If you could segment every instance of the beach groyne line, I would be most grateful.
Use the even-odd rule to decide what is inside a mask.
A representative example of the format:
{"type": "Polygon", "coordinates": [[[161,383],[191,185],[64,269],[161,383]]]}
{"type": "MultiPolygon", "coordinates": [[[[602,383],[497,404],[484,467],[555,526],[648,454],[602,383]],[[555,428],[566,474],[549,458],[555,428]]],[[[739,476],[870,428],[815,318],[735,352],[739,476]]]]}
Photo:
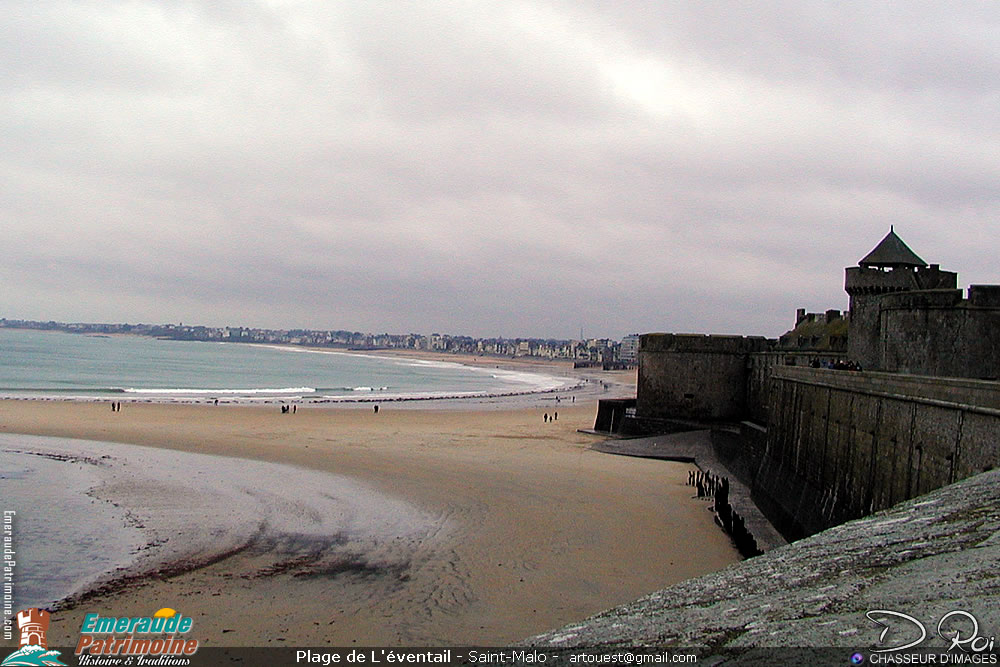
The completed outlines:
{"type": "Polygon", "coordinates": [[[746,528],[761,551],[767,551],[788,543],[757,506],[751,495],[751,490],[730,467],[718,451],[718,439],[714,438],[711,430],[703,429],[643,438],[615,439],[595,443],[591,448],[604,453],[693,463],[703,472],[727,478],[729,482],[728,502],[732,510],[743,518],[746,528]]]}

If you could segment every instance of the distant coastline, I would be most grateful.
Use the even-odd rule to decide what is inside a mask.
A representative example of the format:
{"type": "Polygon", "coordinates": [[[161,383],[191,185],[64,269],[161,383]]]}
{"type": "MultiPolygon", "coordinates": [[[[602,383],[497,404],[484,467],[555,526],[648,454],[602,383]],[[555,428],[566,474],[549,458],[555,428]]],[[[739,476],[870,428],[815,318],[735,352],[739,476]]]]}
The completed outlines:
{"type": "Polygon", "coordinates": [[[76,339],[63,330],[7,329],[13,340],[10,357],[0,369],[0,397],[23,400],[146,403],[275,404],[362,407],[377,403],[404,404],[415,407],[449,407],[472,403],[490,407],[519,407],[538,401],[540,396],[580,398],[633,393],[635,372],[605,372],[598,368],[574,368],[572,361],[535,358],[510,358],[420,350],[353,351],[291,344],[264,344],[240,345],[219,341],[188,345],[191,341],[164,340],[136,334],[85,334],[76,339]],[[49,333],[66,338],[48,340],[49,333]]]}
{"type": "Polygon", "coordinates": [[[503,358],[534,358],[587,363],[629,363],[629,351],[623,350],[621,342],[606,338],[564,339],[525,337],[503,337],[483,338],[446,334],[378,334],[341,330],[283,329],[250,328],[239,326],[209,327],[198,325],[103,323],[71,323],[0,318],[0,328],[46,331],[58,331],[94,336],[134,335],[168,340],[216,342],[279,344],[355,352],[409,351],[503,358]]]}

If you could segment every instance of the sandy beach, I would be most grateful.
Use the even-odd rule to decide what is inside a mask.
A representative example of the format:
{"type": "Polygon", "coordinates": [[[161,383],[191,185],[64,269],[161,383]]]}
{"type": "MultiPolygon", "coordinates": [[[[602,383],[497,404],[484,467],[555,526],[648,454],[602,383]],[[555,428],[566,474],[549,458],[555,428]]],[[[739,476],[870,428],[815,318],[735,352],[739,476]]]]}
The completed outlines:
{"type": "Polygon", "coordinates": [[[418,410],[382,406],[381,410],[303,406],[294,414],[281,414],[276,406],[127,404],[116,414],[104,403],[0,400],[0,431],[97,440],[286,464],[348,476],[416,507],[433,518],[432,527],[402,565],[386,568],[359,566],[315,572],[304,559],[253,548],[191,571],[180,565],[170,576],[133,582],[53,615],[49,644],[74,644],[83,614],[93,611],[122,616],[146,615],[162,607],[172,607],[193,618],[204,646],[486,645],[503,644],[565,624],[675,582],[718,569],[739,559],[729,541],[714,524],[706,501],[693,499],[685,464],[604,455],[588,449],[594,438],[576,430],[592,427],[597,403],[593,397],[572,402],[548,397],[537,405],[488,410],[480,407],[418,410]],[[558,420],[546,423],[542,415],[558,410],[558,420]]]}

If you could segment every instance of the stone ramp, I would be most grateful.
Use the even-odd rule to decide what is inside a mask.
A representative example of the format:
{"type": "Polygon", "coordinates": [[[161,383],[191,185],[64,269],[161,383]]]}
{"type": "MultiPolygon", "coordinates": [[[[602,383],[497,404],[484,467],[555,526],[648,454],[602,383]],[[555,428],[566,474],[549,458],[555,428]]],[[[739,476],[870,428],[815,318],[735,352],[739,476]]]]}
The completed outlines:
{"type": "Polygon", "coordinates": [[[592,445],[593,449],[606,453],[639,457],[692,462],[702,471],[729,478],[730,487],[729,501],[734,510],[742,516],[749,531],[753,536],[761,550],[765,552],[788,543],[767,519],[752,500],[750,491],[716,456],[711,439],[711,430],[696,430],[650,437],[603,441],[592,445]]]}
{"type": "MultiPolygon", "coordinates": [[[[849,522],[703,577],[692,579],[569,626],[527,639],[523,644],[554,649],[578,647],[605,648],[651,646],[699,648],[699,664],[777,664],[773,654],[761,663],[750,658],[758,649],[788,647],[843,647],[843,665],[852,651],[897,646],[915,631],[897,617],[882,617],[888,624],[897,623],[883,645],[879,643],[882,630],[865,615],[880,609],[911,615],[928,629],[922,648],[949,646],[936,632],[938,621],[951,611],[965,611],[978,622],[979,636],[993,637],[1000,625],[1000,519],[1000,471],[990,471],[962,481],[865,518],[849,522]]],[[[973,632],[970,622],[960,629],[967,637],[973,632]]]]}

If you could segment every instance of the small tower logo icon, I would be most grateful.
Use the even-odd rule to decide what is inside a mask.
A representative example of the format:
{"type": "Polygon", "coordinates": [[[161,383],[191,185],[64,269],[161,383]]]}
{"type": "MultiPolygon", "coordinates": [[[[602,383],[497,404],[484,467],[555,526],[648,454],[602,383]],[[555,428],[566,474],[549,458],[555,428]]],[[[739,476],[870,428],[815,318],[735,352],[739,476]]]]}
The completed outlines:
{"type": "Polygon", "coordinates": [[[51,665],[65,665],[57,658],[59,651],[49,651],[46,636],[50,621],[50,612],[36,608],[31,608],[17,612],[17,617],[20,633],[19,649],[1,662],[0,667],[51,665]]]}
{"type": "Polygon", "coordinates": [[[47,648],[46,634],[50,623],[50,613],[36,608],[19,611],[17,616],[20,632],[20,638],[19,647],[22,648],[29,645],[33,645],[47,648]]]}

